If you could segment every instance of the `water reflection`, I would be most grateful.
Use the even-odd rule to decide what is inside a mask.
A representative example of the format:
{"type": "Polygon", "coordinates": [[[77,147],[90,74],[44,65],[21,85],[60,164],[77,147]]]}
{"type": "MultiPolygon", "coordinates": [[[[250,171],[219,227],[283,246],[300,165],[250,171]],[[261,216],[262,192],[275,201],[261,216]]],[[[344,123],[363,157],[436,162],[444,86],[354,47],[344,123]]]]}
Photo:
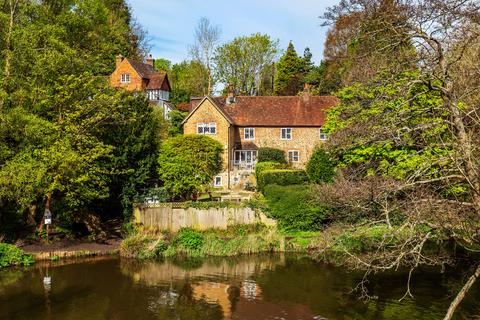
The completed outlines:
{"type": "MultiPolygon", "coordinates": [[[[26,270],[14,269],[0,271],[0,319],[135,319],[194,319],[203,320],[240,319],[244,320],[257,319],[432,319],[441,318],[453,293],[462,279],[432,271],[417,272],[414,276],[412,289],[416,300],[397,301],[404,294],[406,274],[397,273],[383,275],[373,279],[368,286],[379,299],[364,303],[348,292],[357,284],[362,274],[314,262],[306,257],[274,255],[233,258],[205,259],[182,259],[153,262],[141,262],[133,260],[122,260],[114,258],[39,264],[26,270]]],[[[480,311],[480,304],[474,297],[480,293],[478,286],[471,290],[471,296],[462,305],[458,315],[459,319],[471,318],[480,311]]]]}

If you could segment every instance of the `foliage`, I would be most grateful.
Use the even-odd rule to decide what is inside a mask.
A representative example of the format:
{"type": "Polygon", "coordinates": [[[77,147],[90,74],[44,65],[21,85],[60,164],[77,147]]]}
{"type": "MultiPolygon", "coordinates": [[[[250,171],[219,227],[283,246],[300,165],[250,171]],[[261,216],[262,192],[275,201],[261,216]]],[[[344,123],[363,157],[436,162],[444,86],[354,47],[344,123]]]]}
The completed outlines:
{"type": "Polygon", "coordinates": [[[255,175],[258,180],[260,173],[266,170],[285,169],[287,168],[287,164],[285,162],[284,164],[282,163],[270,161],[266,161],[268,162],[257,162],[256,166],[255,167],[255,175]]]}
{"type": "Polygon", "coordinates": [[[282,150],[274,148],[267,147],[263,147],[258,149],[257,161],[260,162],[271,162],[286,163],[285,152],[282,150]]]}
{"type": "Polygon", "coordinates": [[[233,85],[238,92],[243,95],[256,95],[260,91],[262,76],[273,62],[278,51],[278,41],[273,40],[267,35],[258,33],[248,36],[238,37],[230,42],[218,47],[215,53],[214,60],[216,67],[215,73],[219,81],[229,85],[233,85]]]}
{"type": "Polygon", "coordinates": [[[274,92],[276,95],[289,96],[295,96],[302,88],[301,78],[304,71],[304,62],[301,57],[298,56],[292,43],[290,42],[286,51],[279,61],[276,65],[277,73],[276,71],[274,86],[274,92]]]}
{"type": "Polygon", "coordinates": [[[328,219],[329,211],[314,200],[311,189],[307,186],[301,185],[290,185],[286,186],[274,185],[267,185],[263,192],[267,201],[269,215],[278,221],[279,227],[285,230],[319,230],[328,219]]]}
{"type": "Polygon", "coordinates": [[[223,146],[217,141],[209,137],[202,135],[183,135],[167,139],[162,144],[160,148],[159,160],[159,175],[165,187],[172,195],[181,197],[186,200],[193,194],[197,193],[209,187],[211,184],[213,177],[221,171],[222,165],[221,155],[223,151],[223,146]]]}
{"type": "Polygon", "coordinates": [[[202,247],[204,243],[204,239],[203,234],[199,232],[192,229],[187,228],[183,228],[178,232],[173,240],[173,244],[176,245],[180,244],[181,245],[185,248],[191,250],[198,250],[202,247]]]}
{"type": "Polygon", "coordinates": [[[304,184],[308,183],[308,177],[305,171],[303,170],[279,169],[274,170],[266,170],[261,172],[257,178],[257,189],[263,192],[268,185],[274,184],[284,186],[293,185],[304,184]]]}
{"type": "Polygon", "coordinates": [[[0,243],[0,268],[11,266],[27,266],[35,262],[32,256],[24,253],[21,249],[13,245],[4,243],[0,243]]]}
{"type": "Polygon", "coordinates": [[[335,164],[331,160],[328,154],[322,148],[317,148],[313,153],[309,161],[306,166],[306,172],[308,176],[311,183],[332,182],[335,174],[335,164]]]}
{"type": "Polygon", "coordinates": [[[167,248],[168,246],[164,239],[141,234],[133,234],[123,240],[120,246],[120,253],[122,256],[131,258],[135,257],[141,259],[150,259],[162,257],[163,253],[167,248]]]}
{"type": "Polygon", "coordinates": [[[170,125],[168,131],[169,136],[173,137],[174,136],[181,134],[183,134],[183,127],[182,123],[185,118],[187,117],[188,113],[189,112],[185,112],[177,110],[172,110],[169,114],[169,119],[170,125]]]}

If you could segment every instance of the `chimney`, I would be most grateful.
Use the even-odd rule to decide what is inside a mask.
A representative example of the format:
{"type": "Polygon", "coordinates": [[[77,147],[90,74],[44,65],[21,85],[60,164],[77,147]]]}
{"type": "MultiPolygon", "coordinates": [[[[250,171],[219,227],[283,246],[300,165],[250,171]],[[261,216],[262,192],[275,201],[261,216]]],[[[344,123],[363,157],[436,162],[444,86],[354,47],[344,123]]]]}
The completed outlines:
{"type": "Polygon", "coordinates": [[[226,104],[231,104],[235,103],[235,92],[234,85],[230,84],[228,87],[228,92],[226,100],[226,104]]]}
{"type": "Polygon", "coordinates": [[[305,82],[304,87],[303,93],[302,97],[304,101],[308,101],[310,96],[310,84],[306,83],[305,82]]]}
{"type": "Polygon", "coordinates": [[[118,55],[117,55],[115,60],[116,62],[116,67],[118,68],[120,64],[124,59],[124,57],[120,54],[118,55]]]}
{"type": "Polygon", "coordinates": [[[146,60],[146,64],[151,66],[154,67],[154,65],[155,59],[153,59],[152,54],[149,54],[148,58],[146,60]]]}

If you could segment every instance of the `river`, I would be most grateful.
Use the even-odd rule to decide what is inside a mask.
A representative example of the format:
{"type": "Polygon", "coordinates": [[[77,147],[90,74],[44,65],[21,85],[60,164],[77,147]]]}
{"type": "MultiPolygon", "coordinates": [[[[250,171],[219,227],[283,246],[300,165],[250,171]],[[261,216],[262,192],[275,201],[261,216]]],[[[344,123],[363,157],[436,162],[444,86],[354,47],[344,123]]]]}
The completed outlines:
{"type": "MultiPolygon", "coordinates": [[[[26,269],[9,269],[0,271],[0,319],[66,319],[70,320],[103,319],[127,319],[132,320],[155,319],[194,319],[205,320],[228,319],[256,320],[263,319],[413,319],[441,319],[462,279],[454,273],[441,273],[437,270],[425,270],[414,273],[412,284],[413,299],[409,298],[399,302],[405,291],[407,274],[402,272],[378,275],[367,284],[375,300],[361,301],[358,294],[351,292],[363,276],[362,272],[350,272],[342,268],[316,262],[307,257],[295,255],[259,255],[230,258],[184,259],[142,262],[114,257],[41,263],[26,269]]],[[[480,314],[480,288],[476,286],[458,311],[456,319],[479,319],[474,316],[480,314]]]]}

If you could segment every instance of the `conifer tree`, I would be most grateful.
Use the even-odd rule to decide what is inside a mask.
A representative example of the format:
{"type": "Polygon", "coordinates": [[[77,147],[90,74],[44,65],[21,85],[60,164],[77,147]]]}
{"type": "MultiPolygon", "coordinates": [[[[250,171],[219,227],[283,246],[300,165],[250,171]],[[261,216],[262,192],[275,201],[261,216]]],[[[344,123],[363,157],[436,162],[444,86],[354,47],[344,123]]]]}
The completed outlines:
{"type": "Polygon", "coordinates": [[[274,93],[277,95],[296,95],[301,89],[301,79],[303,72],[304,62],[302,58],[298,56],[298,55],[291,41],[284,55],[280,59],[277,65],[277,73],[275,78],[274,87],[274,93]]]}

